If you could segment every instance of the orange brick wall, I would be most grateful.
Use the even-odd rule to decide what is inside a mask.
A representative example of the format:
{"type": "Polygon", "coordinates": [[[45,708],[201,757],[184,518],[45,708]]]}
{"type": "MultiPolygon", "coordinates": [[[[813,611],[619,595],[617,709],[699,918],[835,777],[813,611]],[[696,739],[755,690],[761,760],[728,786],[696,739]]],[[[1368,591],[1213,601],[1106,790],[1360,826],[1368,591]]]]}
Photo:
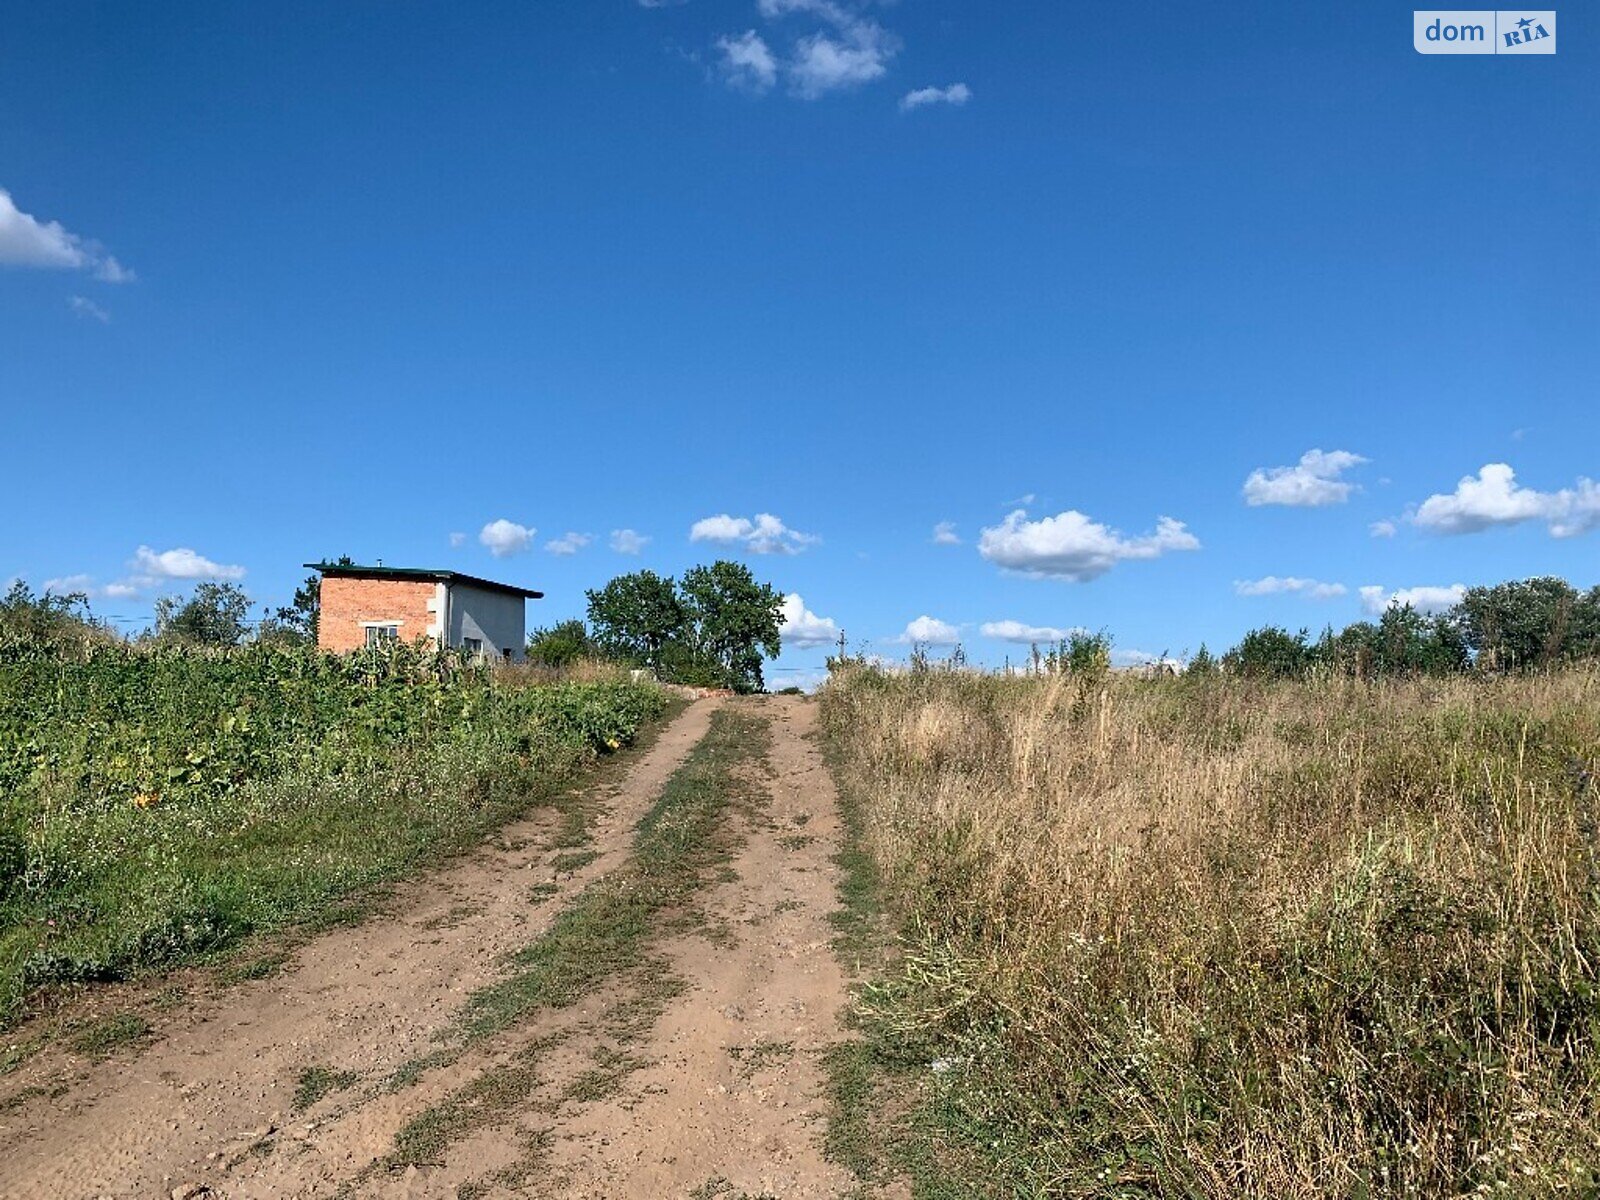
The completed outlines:
{"type": "Polygon", "coordinates": [[[427,637],[428,628],[434,619],[427,606],[435,595],[436,583],[423,581],[324,577],[321,583],[318,643],[322,649],[338,652],[353,650],[365,645],[365,622],[399,621],[399,640],[409,643],[427,637]]]}

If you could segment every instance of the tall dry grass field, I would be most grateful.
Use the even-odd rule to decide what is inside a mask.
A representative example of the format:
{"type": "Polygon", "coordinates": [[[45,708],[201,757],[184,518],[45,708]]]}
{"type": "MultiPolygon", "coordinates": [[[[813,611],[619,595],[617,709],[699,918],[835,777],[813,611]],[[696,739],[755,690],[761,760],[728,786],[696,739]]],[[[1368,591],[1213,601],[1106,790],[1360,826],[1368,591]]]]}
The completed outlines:
{"type": "Polygon", "coordinates": [[[1589,669],[1527,678],[1259,683],[1224,677],[1148,681],[1124,677],[1007,679],[938,672],[894,677],[863,669],[830,682],[823,692],[825,723],[862,814],[864,840],[909,934],[892,982],[868,993],[870,1005],[913,1055],[939,1055],[945,1111],[994,1162],[1007,1192],[1027,1195],[1396,1196],[1596,1194],[1600,1186],[1600,830],[1600,675],[1589,669]]]}

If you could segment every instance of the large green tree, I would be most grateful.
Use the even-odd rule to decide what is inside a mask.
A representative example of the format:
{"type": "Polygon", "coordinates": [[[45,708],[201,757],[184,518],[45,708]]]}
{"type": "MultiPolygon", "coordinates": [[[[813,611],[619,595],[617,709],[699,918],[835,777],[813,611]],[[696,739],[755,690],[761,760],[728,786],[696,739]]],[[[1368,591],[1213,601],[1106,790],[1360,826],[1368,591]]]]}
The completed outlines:
{"type": "Polygon", "coordinates": [[[1560,577],[1539,577],[1521,581],[1468,589],[1453,613],[1454,621],[1480,668],[1500,671],[1547,666],[1572,657],[1587,656],[1600,652],[1600,588],[1583,595],[1560,577]]]}
{"type": "Polygon", "coordinates": [[[755,691],[763,688],[762,656],[776,656],[780,649],[779,632],[782,598],[772,586],[757,581],[745,565],[725,560],[688,570],[680,582],[647,570],[620,576],[601,589],[587,592],[589,625],[593,642],[606,654],[647,665],[671,682],[755,691]]]}
{"type": "Polygon", "coordinates": [[[672,578],[642,570],[614,578],[604,588],[586,591],[589,624],[594,642],[608,655],[634,661],[653,668],[660,666],[664,647],[681,637],[685,626],[686,614],[672,578]]]}
{"type": "Polygon", "coordinates": [[[685,573],[680,584],[688,619],[687,637],[696,658],[714,665],[725,685],[743,693],[763,689],[762,655],[776,657],[780,651],[781,595],[770,585],[758,582],[745,564],[720,559],[709,567],[698,566],[685,573]]]}

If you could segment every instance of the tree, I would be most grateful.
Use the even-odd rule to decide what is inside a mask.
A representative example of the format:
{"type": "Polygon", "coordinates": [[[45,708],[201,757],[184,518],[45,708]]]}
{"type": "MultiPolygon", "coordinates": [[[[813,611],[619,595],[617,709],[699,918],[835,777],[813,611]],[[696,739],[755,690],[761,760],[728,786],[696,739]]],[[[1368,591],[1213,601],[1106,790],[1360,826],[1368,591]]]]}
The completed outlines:
{"type": "Polygon", "coordinates": [[[1480,669],[1503,671],[1545,666],[1593,649],[1583,644],[1600,624],[1600,615],[1593,607],[1597,600],[1595,591],[1583,596],[1561,578],[1544,577],[1468,589],[1452,615],[1457,629],[1480,669]]]}
{"type": "Polygon", "coordinates": [[[594,641],[607,654],[655,668],[660,665],[664,646],[683,635],[687,617],[673,580],[648,570],[642,570],[612,579],[603,589],[587,591],[588,617],[594,641]]]}
{"type": "Polygon", "coordinates": [[[740,691],[755,691],[763,687],[762,658],[779,654],[782,598],[770,585],[757,582],[745,565],[725,560],[686,571],[681,583],[646,570],[618,577],[599,590],[587,592],[589,623],[593,642],[606,654],[648,665],[669,681],[701,686],[727,687],[740,691]]]}
{"type": "Polygon", "coordinates": [[[526,654],[528,663],[555,668],[563,667],[581,659],[595,656],[597,651],[583,622],[576,618],[548,627],[535,628],[528,636],[526,654]]]}
{"type": "Polygon", "coordinates": [[[763,686],[762,656],[776,657],[781,649],[780,632],[783,597],[768,584],[758,583],[746,564],[721,559],[708,567],[698,566],[685,573],[681,582],[687,639],[693,657],[715,665],[727,686],[742,692],[760,691],[763,686]]]}
{"type": "Polygon", "coordinates": [[[36,595],[22,579],[15,579],[0,599],[0,632],[32,640],[50,640],[67,636],[104,636],[106,631],[90,614],[88,595],[82,592],[54,593],[48,590],[36,595]]]}
{"type": "Polygon", "coordinates": [[[1375,634],[1376,669],[1383,674],[1439,674],[1462,670],[1468,663],[1468,652],[1464,641],[1450,620],[1440,616],[1426,617],[1407,604],[1388,607],[1379,620],[1375,634]]]}
{"type": "Polygon", "coordinates": [[[192,595],[186,599],[179,596],[162,597],[155,602],[156,632],[158,638],[181,643],[212,646],[236,646],[243,640],[248,630],[249,599],[237,584],[204,582],[197,585],[192,595]]]}
{"type": "Polygon", "coordinates": [[[1299,676],[1308,670],[1314,660],[1315,650],[1308,642],[1308,632],[1303,629],[1292,635],[1282,628],[1269,626],[1250,631],[1223,658],[1224,665],[1230,670],[1250,677],[1283,678],[1299,676]]]}
{"type": "MultiPolygon", "coordinates": [[[[311,644],[315,644],[318,639],[320,612],[320,596],[321,576],[319,572],[307,576],[295,592],[290,605],[277,608],[272,618],[273,631],[279,640],[311,644]]],[[[353,558],[347,554],[325,561],[333,565],[350,567],[355,565],[353,558]]]]}

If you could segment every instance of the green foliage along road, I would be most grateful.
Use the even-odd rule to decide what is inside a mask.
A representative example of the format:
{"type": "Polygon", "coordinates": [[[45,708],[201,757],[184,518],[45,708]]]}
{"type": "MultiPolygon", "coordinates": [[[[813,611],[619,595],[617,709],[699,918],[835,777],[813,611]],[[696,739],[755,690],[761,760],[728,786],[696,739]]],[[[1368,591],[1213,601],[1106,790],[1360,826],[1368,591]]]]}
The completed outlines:
{"type": "Polygon", "coordinates": [[[261,644],[229,651],[135,647],[114,643],[68,645],[0,638],[0,1025],[15,1016],[28,992],[44,984],[116,978],[142,966],[178,961],[228,944],[250,932],[313,917],[356,887],[391,876],[434,849],[464,843],[529,804],[597,756],[625,746],[666,704],[658,689],[615,680],[528,687],[454,658],[405,648],[343,657],[261,644]]]}

